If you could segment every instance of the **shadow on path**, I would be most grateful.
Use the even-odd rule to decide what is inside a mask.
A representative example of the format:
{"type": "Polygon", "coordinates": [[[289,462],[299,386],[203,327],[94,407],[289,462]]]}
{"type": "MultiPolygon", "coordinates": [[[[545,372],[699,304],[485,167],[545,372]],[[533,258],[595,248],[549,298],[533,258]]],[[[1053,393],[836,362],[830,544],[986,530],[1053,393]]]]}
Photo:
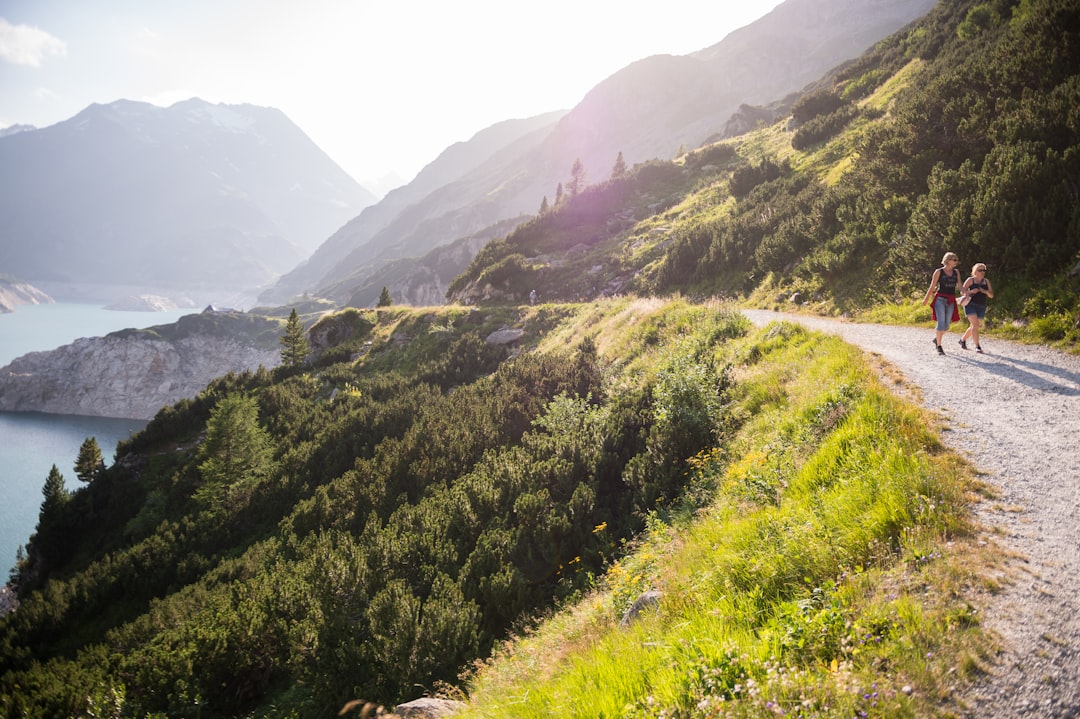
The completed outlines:
{"type": "Polygon", "coordinates": [[[1064,396],[1080,396],[1080,373],[1045,363],[1023,360],[1001,354],[985,355],[968,357],[954,352],[953,357],[966,364],[1017,382],[1036,390],[1064,396]],[[1051,375],[1062,380],[1061,382],[1045,375],[1051,375]]]}

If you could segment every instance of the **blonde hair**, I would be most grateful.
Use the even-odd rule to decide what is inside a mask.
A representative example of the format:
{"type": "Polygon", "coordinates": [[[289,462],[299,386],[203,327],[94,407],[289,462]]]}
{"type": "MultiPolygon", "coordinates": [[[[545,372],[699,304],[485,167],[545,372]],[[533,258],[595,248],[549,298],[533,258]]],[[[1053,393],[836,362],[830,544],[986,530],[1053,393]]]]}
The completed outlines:
{"type": "Polygon", "coordinates": [[[955,253],[951,252],[946,252],[943,257],[941,263],[943,266],[950,260],[954,260],[958,261],[959,259],[955,253]]]}
{"type": "Polygon", "coordinates": [[[982,270],[984,273],[986,270],[986,265],[980,262],[973,265],[971,272],[973,276],[977,271],[982,270]]]}

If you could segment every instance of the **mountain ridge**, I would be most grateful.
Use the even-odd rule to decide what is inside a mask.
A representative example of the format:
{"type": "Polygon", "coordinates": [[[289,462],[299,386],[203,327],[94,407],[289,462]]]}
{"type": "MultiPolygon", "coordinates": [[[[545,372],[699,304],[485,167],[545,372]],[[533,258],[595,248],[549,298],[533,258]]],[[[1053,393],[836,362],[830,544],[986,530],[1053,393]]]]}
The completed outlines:
{"type": "Polygon", "coordinates": [[[373,258],[386,248],[405,244],[401,238],[408,230],[389,231],[388,227],[395,223],[414,228],[416,224],[408,218],[424,201],[437,202],[437,192],[445,194],[484,164],[502,153],[515,153],[519,143],[528,146],[533,136],[565,114],[561,110],[524,119],[503,121],[478,132],[468,140],[451,145],[424,167],[413,181],[390,192],[382,201],[367,208],[335,232],[300,265],[284,275],[273,288],[269,288],[260,295],[261,302],[283,302],[314,287],[338,282],[353,270],[346,258],[352,253],[365,254],[373,258]],[[382,233],[391,238],[381,242],[377,238],[382,233]]]}
{"type": "MultiPolygon", "coordinates": [[[[507,153],[518,153],[511,163],[497,157],[408,206],[413,219],[394,227],[385,222],[378,240],[347,225],[277,287],[262,294],[261,301],[283,302],[300,293],[317,294],[353,274],[356,284],[363,284],[386,260],[420,256],[429,249],[484,230],[485,224],[536,213],[544,197],[553,201],[557,184],[567,181],[573,161],[580,159],[591,177],[606,177],[620,152],[628,164],[673,156],[681,145],[691,149],[720,130],[742,104],[767,103],[798,90],[838,64],[853,57],[874,42],[923,14],[934,5],[933,0],[886,2],[882,0],[830,0],[826,4],[844,23],[817,24],[823,34],[809,59],[803,49],[809,42],[803,35],[806,19],[822,1],[788,0],[761,19],[730,34],[714,46],[686,56],[659,55],[638,60],[595,85],[575,107],[519,148],[505,147],[507,153]],[[740,85],[724,88],[725,68],[738,65],[743,80],[740,85]],[[773,42],[765,52],[743,47],[767,31],[773,42]],[[772,56],[784,56],[785,61],[766,68],[773,78],[764,83],[759,71],[772,56]],[[793,2],[802,10],[791,17],[779,10],[793,2]],[[738,40],[743,48],[725,55],[720,51],[738,40]],[[313,261],[326,275],[314,280],[313,261]],[[635,87],[644,76],[651,79],[645,88],[635,87]],[[797,68],[797,80],[788,75],[797,68]],[[703,101],[720,92],[722,97],[703,101]]],[[[337,302],[350,295],[338,289],[332,294],[337,302]]]]}
{"type": "Polygon", "coordinates": [[[331,232],[376,197],[365,191],[278,110],[250,105],[214,105],[194,98],[165,108],[127,100],[91,105],[65,122],[0,138],[0,209],[7,219],[0,229],[0,266],[65,300],[81,292],[107,301],[114,299],[110,286],[135,284],[154,294],[194,294],[202,301],[224,301],[223,295],[269,283],[299,261],[331,232]]]}

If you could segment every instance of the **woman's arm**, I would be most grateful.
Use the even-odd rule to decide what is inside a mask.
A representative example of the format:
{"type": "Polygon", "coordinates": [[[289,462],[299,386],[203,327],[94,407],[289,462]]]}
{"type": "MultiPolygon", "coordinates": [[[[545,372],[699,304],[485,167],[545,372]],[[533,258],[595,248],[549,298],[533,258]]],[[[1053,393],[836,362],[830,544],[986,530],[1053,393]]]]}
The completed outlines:
{"type": "Polygon", "coordinates": [[[922,302],[925,306],[929,302],[934,293],[934,290],[938,283],[939,276],[942,270],[939,268],[934,271],[930,285],[922,302]]]}
{"type": "Polygon", "coordinates": [[[991,283],[988,279],[983,280],[986,282],[987,288],[984,292],[989,298],[993,298],[994,296],[991,283]]]}

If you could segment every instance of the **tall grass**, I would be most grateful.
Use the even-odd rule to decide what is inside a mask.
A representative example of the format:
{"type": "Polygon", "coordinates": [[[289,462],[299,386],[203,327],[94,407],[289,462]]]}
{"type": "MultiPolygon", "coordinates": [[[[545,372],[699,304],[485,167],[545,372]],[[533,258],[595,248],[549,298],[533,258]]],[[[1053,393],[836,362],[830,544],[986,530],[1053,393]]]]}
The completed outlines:
{"type": "Polygon", "coordinates": [[[975,611],[963,598],[972,591],[982,559],[974,545],[965,502],[972,478],[965,464],[945,451],[933,433],[933,419],[882,389],[862,356],[838,340],[782,323],[725,344],[720,354],[737,365],[734,414],[742,419],[739,431],[693,460],[694,486],[711,488],[711,502],[698,512],[670,511],[652,518],[637,547],[604,576],[597,591],[511,641],[467,680],[468,707],[460,717],[756,717],[949,716],[956,703],[953,693],[982,662],[987,640],[980,632],[975,611]],[[636,595],[649,588],[661,591],[659,604],[625,626],[619,620],[636,595]]]}

